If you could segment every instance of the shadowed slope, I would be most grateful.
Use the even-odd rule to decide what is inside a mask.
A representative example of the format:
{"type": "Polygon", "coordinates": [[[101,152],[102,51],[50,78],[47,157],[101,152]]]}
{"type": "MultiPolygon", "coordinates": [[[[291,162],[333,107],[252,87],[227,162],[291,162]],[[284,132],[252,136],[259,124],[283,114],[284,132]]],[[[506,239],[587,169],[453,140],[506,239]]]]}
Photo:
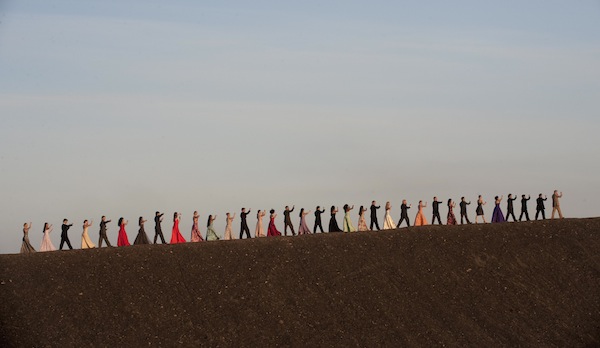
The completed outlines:
{"type": "Polygon", "coordinates": [[[214,242],[165,246],[159,245],[0,256],[0,346],[175,346],[276,346],[425,346],[436,345],[457,346],[600,346],[600,218],[490,225],[432,226],[389,231],[214,242]]]}

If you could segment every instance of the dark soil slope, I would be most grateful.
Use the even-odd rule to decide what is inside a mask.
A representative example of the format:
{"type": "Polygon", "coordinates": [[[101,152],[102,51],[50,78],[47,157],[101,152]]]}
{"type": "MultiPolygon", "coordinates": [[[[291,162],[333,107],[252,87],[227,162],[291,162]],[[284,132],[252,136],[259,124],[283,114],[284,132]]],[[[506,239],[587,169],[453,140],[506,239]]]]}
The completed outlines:
{"type": "Polygon", "coordinates": [[[0,347],[32,347],[245,346],[254,347],[277,346],[361,346],[365,347],[388,346],[540,346],[583,347],[600,346],[600,218],[490,225],[450,226],[432,226],[391,231],[213,242],[167,246],[157,245],[104,249],[0,256],[0,347]]]}

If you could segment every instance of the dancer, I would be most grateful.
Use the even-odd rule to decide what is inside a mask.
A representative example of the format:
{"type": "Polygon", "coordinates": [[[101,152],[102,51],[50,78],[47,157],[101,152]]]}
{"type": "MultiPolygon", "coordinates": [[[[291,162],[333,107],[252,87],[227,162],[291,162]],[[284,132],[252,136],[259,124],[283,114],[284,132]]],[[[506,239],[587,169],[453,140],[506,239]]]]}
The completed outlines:
{"type": "Polygon", "coordinates": [[[206,240],[209,241],[215,241],[220,239],[215,230],[214,229],[213,224],[217,217],[217,215],[213,216],[209,215],[207,222],[207,227],[206,240]]]}
{"type": "Polygon", "coordinates": [[[483,220],[483,223],[486,223],[483,207],[487,202],[484,202],[481,195],[479,195],[478,198],[476,212],[476,217],[475,222],[477,225],[478,221],[478,217],[481,216],[483,220]]]}
{"type": "Polygon", "coordinates": [[[370,209],[370,230],[373,230],[374,225],[377,229],[378,230],[380,230],[380,228],[378,224],[377,209],[379,209],[381,207],[376,205],[376,201],[374,200],[373,199],[370,209]]]}
{"type": "Polygon", "coordinates": [[[342,232],[342,230],[340,229],[336,219],[336,214],[338,211],[338,210],[335,206],[331,206],[330,211],[331,217],[329,225],[329,232],[342,232]]]}
{"type": "Polygon", "coordinates": [[[274,209],[270,209],[270,221],[268,227],[267,235],[268,237],[281,236],[281,232],[278,231],[275,225],[275,219],[277,216],[274,209]]]}
{"type": "Polygon", "coordinates": [[[419,201],[418,207],[418,211],[416,216],[414,226],[423,226],[428,224],[426,220],[425,216],[423,212],[423,208],[427,207],[427,203],[423,203],[422,201],[419,201]]]}
{"type": "Polygon", "coordinates": [[[162,244],[167,244],[164,238],[164,237],[161,226],[161,221],[162,223],[164,213],[160,213],[159,211],[156,211],[154,220],[155,222],[155,229],[154,244],[157,244],[157,240],[159,236],[160,237],[162,244]]]}
{"type": "Polygon", "coordinates": [[[516,222],[517,221],[515,216],[514,213],[514,207],[513,202],[518,198],[513,198],[512,194],[509,193],[507,200],[507,208],[506,219],[507,223],[511,215],[512,217],[514,222],[516,222]]]}
{"type": "Polygon", "coordinates": [[[542,196],[544,196],[540,193],[536,201],[537,205],[536,207],[536,211],[535,220],[538,220],[538,216],[541,212],[542,218],[544,221],[545,219],[545,208],[544,201],[548,200],[546,195],[543,199],[542,196]]]}
{"type": "Polygon", "coordinates": [[[390,210],[391,212],[391,204],[388,200],[388,202],[386,202],[385,209],[386,210],[384,220],[384,224],[383,229],[385,230],[394,229],[395,227],[395,225],[392,218],[391,217],[390,210]]]}
{"type": "Polygon", "coordinates": [[[204,240],[202,236],[201,232],[199,228],[199,215],[197,211],[194,211],[193,216],[193,223],[191,231],[191,242],[200,242],[204,240]]]}
{"type": "Polygon", "coordinates": [[[553,209],[551,215],[551,219],[554,219],[555,213],[556,212],[557,212],[560,219],[564,219],[560,208],[560,204],[559,199],[562,198],[562,192],[559,194],[557,190],[554,190],[554,192],[552,196],[552,205],[553,209]]]}
{"type": "Polygon", "coordinates": [[[401,215],[400,220],[397,225],[396,228],[399,228],[403,221],[406,221],[407,225],[407,227],[410,227],[410,220],[408,214],[408,209],[410,209],[412,205],[407,205],[407,201],[405,199],[402,201],[401,208],[401,215]]]}
{"type": "Polygon", "coordinates": [[[240,216],[241,222],[241,226],[240,230],[239,239],[243,239],[243,234],[245,231],[247,239],[251,238],[250,232],[247,223],[247,215],[251,212],[250,208],[247,213],[245,208],[242,208],[240,216]]]}
{"type": "Polygon", "coordinates": [[[344,217],[343,226],[343,231],[346,232],[356,232],[356,228],[353,226],[349,212],[354,209],[354,204],[351,208],[348,204],[345,204],[343,208],[345,213],[344,217]]]}
{"type": "Polygon", "coordinates": [[[457,225],[457,221],[454,214],[453,209],[454,209],[456,205],[454,201],[452,199],[448,199],[448,204],[447,202],[448,208],[447,221],[447,225],[457,225]]]}
{"type": "Polygon", "coordinates": [[[40,252],[55,251],[56,249],[54,245],[52,243],[50,237],[50,233],[52,232],[53,228],[52,224],[48,224],[47,221],[44,225],[44,233],[40,249],[40,252]]]}
{"type": "Polygon", "coordinates": [[[461,225],[463,224],[463,218],[466,220],[467,224],[471,224],[471,223],[468,218],[467,213],[467,205],[469,205],[471,204],[470,200],[469,202],[466,202],[464,195],[463,197],[461,197],[460,207],[461,225]]]}
{"type": "Polygon", "coordinates": [[[90,238],[88,232],[89,227],[93,225],[93,221],[89,224],[87,218],[83,223],[83,228],[81,245],[81,249],[86,249],[93,248],[97,247],[92,243],[90,238]]]}
{"type": "Polygon", "coordinates": [[[437,196],[433,198],[432,206],[433,212],[432,221],[432,225],[436,224],[435,223],[436,218],[437,219],[439,224],[442,225],[441,219],[439,211],[439,206],[442,202],[437,200],[437,196]]]}
{"type": "Polygon", "coordinates": [[[304,208],[301,208],[299,215],[300,218],[300,222],[298,231],[298,235],[311,234],[310,230],[306,222],[306,217],[310,212],[311,211],[305,212],[304,208]]]}
{"type": "Polygon", "coordinates": [[[523,194],[522,196],[521,203],[521,214],[519,220],[520,222],[525,214],[527,221],[531,221],[530,220],[528,212],[527,203],[530,199],[531,197],[525,198],[526,195],[523,194]]]}
{"type": "Polygon", "coordinates": [[[500,204],[503,198],[503,196],[501,197],[495,196],[495,205],[492,216],[491,222],[494,223],[505,222],[505,219],[500,207],[500,204]]]}
{"type": "Polygon", "coordinates": [[[367,225],[365,216],[366,208],[363,207],[365,206],[361,206],[359,210],[359,214],[358,227],[357,226],[358,231],[367,231],[371,230],[367,227],[367,225]]]}
{"type": "Polygon", "coordinates": [[[98,248],[102,248],[102,242],[105,241],[107,246],[108,247],[112,247],[112,246],[107,237],[107,228],[106,224],[111,222],[111,220],[106,220],[106,216],[102,216],[101,219],[100,225],[99,236],[98,248]]]}
{"type": "Polygon", "coordinates": [[[135,240],[134,241],[134,245],[140,245],[149,244],[149,240],[147,235],[145,231],[145,222],[147,222],[147,220],[143,219],[144,218],[140,216],[138,220],[139,229],[135,240]]]}
{"type": "Polygon", "coordinates": [[[317,206],[315,212],[314,211],[315,219],[313,233],[317,233],[317,227],[320,229],[321,233],[324,233],[322,225],[321,214],[325,212],[325,210],[324,208],[321,210],[320,206],[317,206]]]}
{"type": "Polygon", "coordinates": [[[121,247],[126,246],[130,246],[130,245],[126,231],[126,228],[125,228],[128,223],[129,222],[122,217],[119,218],[118,224],[119,228],[117,246],[121,247]]]}
{"type": "Polygon", "coordinates": [[[290,213],[294,211],[295,207],[294,205],[290,211],[289,206],[286,206],[283,215],[284,213],[284,235],[287,236],[287,230],[288,226],[291,229],[292,235],[296,236],[292,222],[291,223],[290,213]]]}
{"type": "Polygon", "coordinates": [[[28,223],[30,224],[24,223],[23,230],[23,234],[22,245],[20,251],[20,253],[33,253],[37,251],[34,248],[31,244],[28,235],[28,233],[31,227],[32,223],[28,223]]]}
{"type": "Polygon", "coordinates": [[[224,237],[224,240],[231,240],[233,239],[232,232],[232,223],[235,217],[235,212],[232,216],[228,211],[226,214],[226,225],[224,237]]]}
{"type": "Polygon", "coordinates": [[[62,250],[64,244],[66,243],[69,248],[69,249],[73,250],[68,236],[68,232],[69,228],[73,226],[73,224],[68,224],[68,219],[64,219],[63,222],[61,236],[61,240],[59,248],[59,250],[62,250]]]}
{"type": "Polygon", "coordinates": [[[172,234],[171,238],[170,243],[171,244],[185,243],[186,241],[180,232],[179,225],[180,220],[181,216],[181,213],[175,212],[173,218],[173,223],[172,234]]]}
{"type": "Polygon", "coordinates": [[[258,210],[257,215],[257,223],[255,231],[255,238],[261,237],[265,237],[266,236],[263,225],[263,218],[266,214],[266,212],[264,211],[258,210]]]}

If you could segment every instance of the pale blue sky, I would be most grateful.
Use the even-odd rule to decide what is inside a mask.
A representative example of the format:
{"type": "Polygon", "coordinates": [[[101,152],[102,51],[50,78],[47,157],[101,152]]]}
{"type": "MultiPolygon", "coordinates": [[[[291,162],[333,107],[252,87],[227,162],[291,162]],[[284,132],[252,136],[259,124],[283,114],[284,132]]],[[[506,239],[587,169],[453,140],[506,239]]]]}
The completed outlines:
{"type": "MultiPolygon", "coordinates": [[[[571,217],[599,216],[595,202],[600,193],[600,3],[596,1],[427,1],[313,1],[293,2],[271,1],[51,1],[4,1],[0,2],[0,253],[18,252],[23,222],[32,221],[31,241],[38,249],[43,221],[53,222],[57,230],[64,216],[75,223],[70,239],[79,246],[82,219],[128,218],[130,240],[136,237],[138,216],[150,218],[155,210],[183,212],[182,230],[188,239],[192,212],[198,209],[204,221],[208,214],[218,214],[217,231],[223,233],[225,211],[238,212],[241,207],[281,210],[287,204],[313,209],[317,205],[369,204],[371,200],[392,201],[395,220],[403,197],[416,204],[419,199],[475,197],[480,193],[488,200],[487,215],[491,215],[493,195],[564,191],[563,211],[571,217]]],[[[109,238],[116,240],[116,222],[109,229],[109,238]]],[[[170,237],[170,217],[162,227],[170,237]]],[[[52,240],[58,245],[60,232],[55,230],[52,240]]],[[[98,227],[89,231],[96,242],[98,227]]]]}

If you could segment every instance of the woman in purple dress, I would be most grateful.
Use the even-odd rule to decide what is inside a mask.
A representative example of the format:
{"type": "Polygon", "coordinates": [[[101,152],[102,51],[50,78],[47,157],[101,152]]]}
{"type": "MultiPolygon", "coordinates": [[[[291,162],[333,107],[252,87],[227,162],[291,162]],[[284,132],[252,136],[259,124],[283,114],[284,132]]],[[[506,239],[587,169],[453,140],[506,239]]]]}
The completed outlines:
{"type": "Polygon", "coordinates": [[[304,208],[303,207],[300,211],[299,215],[300,219],[300,223],[298,231],[298,235],[308,234],[312,234],[306,222],[306,217],[310,212],[311,211],[305,212],[304,208]]]}
{"type": "Polygon", "coordinates": [[[497,195],[495,198],[495,207],[493,211],[492,218],[491,222],[494,223],[505,222],[505,219],[500,207],[500,204],[503,198],[503,196],[499,198],[497,195]]]}

